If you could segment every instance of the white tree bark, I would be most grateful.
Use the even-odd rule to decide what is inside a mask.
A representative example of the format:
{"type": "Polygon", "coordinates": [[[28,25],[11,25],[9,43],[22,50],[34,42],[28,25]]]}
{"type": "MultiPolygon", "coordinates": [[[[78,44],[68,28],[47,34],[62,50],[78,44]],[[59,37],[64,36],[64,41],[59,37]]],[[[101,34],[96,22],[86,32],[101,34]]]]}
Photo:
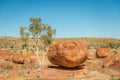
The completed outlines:
{"type": "Polygon", "coordinates": [[[43,50],[42,53],[42,67],[44,67],[45,57],[45,50],[43,50]]]}
{"type": "Polygon", "coordinates": [[[41,67],[41,62],[39,58],[39,55],[38,46],[36,46],[36,56],[38,63],[38,64],[41,69],[42,65],[41,67]]]}
{"type": "Polygon", "coordinates": [[[42,68],[42,64],[41,66],[42,63],[39,58],[39,53],[38,42],[38,38],[39,40],[38,35],[40,34],[38,34],[35,39],[36,47],[36,55],[39,67],[42,68]]]}

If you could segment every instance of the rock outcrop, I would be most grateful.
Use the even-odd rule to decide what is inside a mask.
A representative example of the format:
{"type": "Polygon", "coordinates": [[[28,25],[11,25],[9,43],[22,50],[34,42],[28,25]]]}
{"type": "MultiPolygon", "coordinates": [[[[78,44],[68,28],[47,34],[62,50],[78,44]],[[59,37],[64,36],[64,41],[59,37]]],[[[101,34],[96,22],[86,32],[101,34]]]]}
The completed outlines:
{"type": "Polygon", "coordinates": [[[88,60],[94,60],[96,58],[96,54],[92,53],[89,53],[88,56],[88,60]]]}
{"type": "Polygon", "coordinates": [[[104,59],[103,66],[103,67],[107,67],[114,66],[118,64],[120,64],[120,54],[116,54],[118,55],[114,55],[110,57],[105,60],[104,59]]]}
{"type": "Polygon", "coordinates": [[[47,55],[50,62],[56,65],[62,66],[64,67],[71,68],[79,66],[81,64],[87,59],[88,55],[88,50],[87,45],[83,42],[58,42],[51,44],[48,51],[47,55]]]}
{"type": "Polygon", "coordinates": [[[113,55],[112,51],[108,48],[98,48],[96,52],[96,56],[99,58],[105,58],[109,57],[113,55]]]}
{"type": "Polygon", "coordinates": [[[16,54],[12,55],[12,62],[19,64],[26,64],[35,63],[36,59],[36,57],[31,55],[23,54],[16,54]]]}

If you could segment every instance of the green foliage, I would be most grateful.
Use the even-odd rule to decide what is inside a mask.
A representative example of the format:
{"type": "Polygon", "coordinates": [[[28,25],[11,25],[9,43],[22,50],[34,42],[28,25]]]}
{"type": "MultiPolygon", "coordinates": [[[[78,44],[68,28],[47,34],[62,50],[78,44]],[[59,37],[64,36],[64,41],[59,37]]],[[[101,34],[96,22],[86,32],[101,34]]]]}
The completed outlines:
{"type": "Polygon", "coordinates": [[[20,34],[22,41],[27,42],[30,34],[28,33],[30,32],[26,32],[26,27],[22,27],[24,26],[20,27],[20,34]]]}
{"type": "Polygon", "coordinates": [[[56,32],[56,29],[52,29],[51,26],[47,25],[45,25],[45,30],[47,31],[43,33],[40,38],[44,46],[45,49],[49,44],[51,44],[54,39],[53,36],[56,32]]]}
{"type": "Polygon", "coordinates": [[[51,28],[51,26],[44,24],[43,24],[41,19],[39,18],[30,18],[30,22],[32,23],[29,27],[28,29],[31,34],[32,34],[32,37],[35,41],[37,45],[38,43],[39,38],[41,41],[41,45],[40,46],[45,49],[49,44],[52,44],[50,43],[54,40],[53,36],[55,35],[56,31],[56,30],[51,28]]]}
{"type": "Polygon", "coordinates": [[[117,79],[116,79],[114,75],[111,75],[111,76],[110,80],[119,80],[117,79]]]}
{"type": "Polygon", "coordinates": [[[25,43],[22,45],[22,49],[25,49],[26,48],[28,44],[26,43],[25,43]]]}
{"type": "Polygon", "coordinates": [[[26,32],[26,27],[22,27],[24,26],[20,27],[20,33],[21,39],[23,43],[22,45],[22,49],[23,49],[27,48],[28,44],[28,39],[30,34],[28,33],[30,32],[26,32]]]}
{"type": "Polygon", "coordinates": [[[91,48],[96,48],[94,49],[102,47],[114,49],[119,49],[120,47],[120,40],[119,39],[105,38],[88,38],[86,42],[87,42],[91,50],[91,48]]]}
{"type": "Polygon", "coordinates": [[[13,66],[11,65],[9,65],[5,68],[8,70],[14,69],[13,68],[13,66]]]}
{"type": "Polygon", "coordinates": [[[32,35],[32,37],[36,39],[37,38],[41,35],[41,31],[42,33],[44,26],[43,28],[43,24],[41,24],[41,21],[43,21],[39,18],[30,18],[30,22],[32,23],[29,27],[28,29],[29,31],[32,35]]]}
{"type": "Polygon", "coordinates": [[[40,75],[36,75],[36,78],[39,79],[40,79],[40,75]]]}
{"type": "Polygon", "coordinates": [[[53,36],[55,35],[56,31],[56,30],[51,28],[51,26],[44,24],[43,24],[41,19],[39,18],[30,18],[30,22],[31,22],[30,26],[28,28],[24,27],[21,27],[20,29],[20,33],[22,41],[24,41],[24,43],[22,47],[23,47],[23,50],[28,44],[28,38],[30,34],[33,40],[34,39],[35,44],[32,46],[35,46],[35,51],[38,62],[38,63],[40,67],[44,65],[44,58],[45,50],[46,52],[48,45],[49,47],[49,43],[50,45],[54,39],[53,36]],[[43,57],[42,62],[40,61],[38,53],[39,53],[39,49],[40,47],[42,54],[43,52],[43,56],[41,57],[43,57]],[[29,32],[26,32],[27,29],[29,32]],[[39,42],[40,39],[40,44],[39,42]]]}

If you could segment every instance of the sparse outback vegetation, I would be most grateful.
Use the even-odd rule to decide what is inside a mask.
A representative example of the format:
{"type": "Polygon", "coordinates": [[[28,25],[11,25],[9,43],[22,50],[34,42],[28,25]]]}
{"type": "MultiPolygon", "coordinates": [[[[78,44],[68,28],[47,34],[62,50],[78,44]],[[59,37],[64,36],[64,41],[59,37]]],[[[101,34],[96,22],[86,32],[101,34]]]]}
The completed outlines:
{"type": "Polygon", "coordinates": [[[120,0],[0,0],[0,80],[120,80],[120,0]]]}
{"type": "MultiPolygon", "coordinates": [[[[22,67],[14,67],[17,65],[10,65],[11,66],[10,69],[8,64],[8,66],[5,73],[4,70],[5,69],[0,68],[1,73],[2,75],[3,71],[5,75],[10,73],[15,71],[11,71],[14,70],[17,72],[13,73],[17,75],[15,76],[14,79],[16,78],[17,80],[19,76],[19,79],[38,79],[38,77],[41,79],[43,78],[43,80],[46,73],[50,78],[49,74],[50,75],[52,74],[56,75],[55,74],[59,77],[60,76],[64,73],[69,75],[71,70],[67,69],[69,70],[59,67],[53,68],[49,68],[49,66],[55,66],[49,62],[47,58],[44,59],[46,60],[44,60],[47,65],[47,68],[43,69],[40,73],[37,69],[36,71],[36,67],[34,68],[30,68],[24,65],[20,64],[18,65],[22,67]],[[21,70],[23,70],[24,76],[20,76],[19,73],[20,75],[21,70]],[[42,74],[44,71],[45,73],[44,75],[42,74]],[[29,71],[29,72],[26,71],[30,70],[29,71]],[[67,70],[68,72],[68,73],[66,72],[67,70]],[[35,76],[36,75],[37,75],[39,76],[35,76]]],[[[74,77],[74,79],[78,80],[81,79],[88,79],[88,76],[90,76],[89,80],[91,79],[92,80],[95,78],[102,78],[102,77],[109,80],[117,79],[119,78],[115,76],[119,74],[119,63],[117,68],[117,66],[116,66],[112,68],[100,68],[100,61],[102,60],[96,58],[93,60],[88,60],[84,63],[85,65],[85,69],[80,69],[76,70],[75,69],[75,73],[72,74],[76,75],[74,77]],[[82,74],[84,70],[88,70],[89,71],[85,72],[84,71],[85,75],[77,76],[80,75],[76,72],[79,72],[81,74],[82,74]],[[96,77],[95,75],[96,73],[96,77]],[[111,76],[112,75],[114,76],[111,76]]],[[[113,45],[118,47],[117,48],[113,47],[107,47],[105,48],[109,48],[114,52],[116,52],[116,54],[119,54],[120,50],[119,51],[119,46],[117,46],[120,42],[120,40],[119,39],[107,38],[55,38],[53,37],[51,41],[54,39],[54,42],[65,41],[78,41],[82,40],[86,42],[88,44],[89,50],[92,54],[95,54],[95,50],[100,47],[99,44],[102,45],[106,45],[111,43],[115,44],[113,45]]],[[[24,45],[24,40],[23,42],[21,38],[4,37],[0,37],[0,39],[1,45],[0,43],[1,50],[6,50],[8,51],[10,56],[15,53],[20,53],[23,47],[21,46],[24,45]],[[5,46],[6,44],[7,41],[7,46],[5,46]],[[12,46],[14,47],[11,47],[12,46]]],[[[28,48],[28,53],[27,50],[23,51],[23,54],[27,53],[32,55],[33,54],[37,51],[36,50],[34,38],[31,38],[33,37],[29,35],[29,37],[27,41],[28,44],[25,48],[25,49],[28,48]],[[30,46],[31,44],[34,51],[31,50],[30,46]]],[[[42,36],[41,36],[38,41],[38,43],[41,43],[44,45],[46,44],[41,41],[45,39],[41,39],[46,37],[42,36]]],[[[38,49],[40,53],[39,54],[42,52],[42,47],[38,46],[40,48],[38,49]]],[[[11,62],[11,57],[8,57],[9,61],[7,60],[9,62],[11,62]]],[[[42,55],[39,55],[40,58],[42,58],[42,55]]],[[[68,79],[73,79],[73,77],[71,77],[68,79]]],[[[47,45],[46,52],[48,47],[47,45]]],[[[48,39],[44,40],[46,41],[48,39]]],[[[2,60],[1,57],[0,60],[2,60]]],[[[43,63],[40,64],[43,65],[43,63]]],[[[13,77],[11,77],[12,79],[13,79],[13,77]]],[[[66,78],[67,79],[69,78],[68,77],[66,78]]],[[[56,78],[55,78],[56,80],[58,79],[56,78]]],[[[50,77],[52,77],[53,79],[53,76],[50,77]]],[[[6,61],[6,59],[4,60],[6,61]]],[[[32,63],[31,65],[33,65],[32,63]]],[[[42,65],[41,67],[43,67],[42,65]]],[[[9,76],[8,78],[10,78],[9,76]]],[[[27,29],[26,30],[27,32],[27,29]]],[[[29,33],[30,35],[30,32],[29,33]]],[[[29,61],[29,58],[28,59],[29,61]]]]}
{"type": "MultiPolygon", "coordinates": [[[[78,41],[82,40],[86,42],[88,44],[89,50],[90,53],[95,54],[97,48],[103,47],[108,48],[110,48],[114,53],[119,54],[120,50],[120,45],[119,47],[120,41],[119,39],[109,38],[55,38],[54,40],[54,37],[50,38],[46,39],[47,37],[43,35],[38,38],[38,42],[37,42],[39,46],[38,47],[39,52],[39,56],[41,60],[40,66],[38,67],[43,67],[44,63],[42,63],[43,60],[46,64],[47,68],[44,69],[40,72],[39,73],[36,69],[36,67],[33,67],[31,68],[24,65],[18,64],[22,67],[14,67],[17,65],[8,65],[7,69],[3,70],[5,69],[0,68],[0,73],[5,75],[9,74],[9,76],[4,77],[0,78],[6,79],[6,77],[13,80],[14,79],[36,79],[40,78],[41,79],[45,79],[45,75],[48,74],[48,76],[52,78],[54,77],[49,75],[53,74],[54,76],[56,73],[57,77],[59,77],[64,73],[63,77],[65,74],[70,74],[69,70],[65,70],[63,67],[63,69],[58,67],[57,69],[55,68],[49,68],[49,66],[55,66],[49,62],[47,58],[46,57],[44,61],[42,58],[44,58],[41,56],[45,56],[45,55],[41,53],[44,48],[46,53],[48,46],[53,40],[53,42],[66,41],[78,41]],[[21,71],[22,70],[24,74],[24,76],[21,76],[19,75],[21,71]],[[11,73],[17,76],[12,77],[11,78],[9,73],[11,73]],[[42,73],[45,72],[45,74],[43,75],[42,73]],[[49,42],[49,39],[50,39],[51,42],[49,42]],[[27,72],[29,69],[29,73],[27,72]],[[67,73],[65,72],[67,71],[69,72],[67,73]],[[16,71],[11,71],[14,70],[16,71]],[[46,47],[45,45],[46,43],[46,47]],[[41,44],[41,48],[40,46],[41,44]]],[[[85,74],[86,75],[76,76],[80,74],[77,74],[76,74],[78,70],[78,72],[83,73],[84,69],[79,69],[74,71],[76,72],[72,74],[76,75],[73,77],[66,77],[66,79],[73,79],[73,78],[77,80],[82,79],[88,79],[88,75],[90,77],[89,80],[94,80],[94,78],[98,79],[103,77],[104,78],[108,80],[119,80],[119,64],[116,66],[112,68],[100,68],[100,61],[102,60],[96,58],[92,60],[88,60],[84,63],[86,67],[85,66],[85,70],[89,70],[86,72],[84,72],[85,74]],[[96,73],[96,77],[95,75],[96,73]]],[[[6,50],[8,51],[10,56],[15,53],[21,53],[22,50],[22,54],[28,53],[29,54],[35,54],[36,50],[36,47],[35,40],[29,31],[27,27],[26,26],[25,33],[28,31],[29,33],[29,37],[23,36],[20,37],[22,38],[6,37],[0,37],[0,44],[1,50],[6,50]],[[27,43],[27,47],[25,44],[27,43]],[[24,44],[25,46],[23,47],[24,44]],[[27,50],[28,48],[28,52],[27,50]]],[[[9,61],[7,62],[11,62],[11,57],[8,57],[9,61]]],[[[47,24],[48,30],[50,30],[52,29],[48,27],[48,25],[47,24]]],[[[33,65],[35,66],[35,64],[30,64],[33,66],[33,65]]],[[[59,79],[59,78],[55,78],[56,80],[59,79]]],[[[3,66],[2,61],[0,64],[2,64],[3,66]]],[[[64,77],[61,78],[62,79],[64,79],[64,77]]],[[[1,76],[3,76],[4,75],[0,75],[1,76]]],[[[2,60],[1,58],[0,60],[2,60]]],[[[46,31],[47,33],[47,30],[46,31]]]]}
{"type": "Polygon", "coordinates": [[[33,38],[34,43],[33,46],[35,46],[35,52],[38,63],[40,68],[44,67],[44,63],[45,53],[46,52],[48,47],[52,42],[54,40],[54,36],[56,32],[56,30],[51,28],[52,27],[46,24],[43,24],[41,19],[39,18],[30,18],[30,22],[31,22],[30,26],[28,28],[24,27],[22,27],[20,28],[20,32],[21,38],[23,42],[23,46],[22,44],[23,48],[24,48],[24,47],[28,49],[27,47],[29,43],[28,44],[29,35],[32,40],[33,38]],[[39,49],[42,54],[42,59],[40,62],[39,55],[39,49]],[[27,30],[27,32],[24,31],[27,30]]]}

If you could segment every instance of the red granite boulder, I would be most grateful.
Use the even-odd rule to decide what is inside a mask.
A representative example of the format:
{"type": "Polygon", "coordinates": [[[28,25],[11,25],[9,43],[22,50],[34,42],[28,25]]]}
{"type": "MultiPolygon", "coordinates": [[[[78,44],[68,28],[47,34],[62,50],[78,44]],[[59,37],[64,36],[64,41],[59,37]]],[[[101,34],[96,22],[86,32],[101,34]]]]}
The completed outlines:
{"type": "Polygon", "coordinates": [[[98,48],[96,52],[96,56],[99,58],[105,58],[109,57],[113,55],[112,51],[108,48],[98,48]]]}
{"type": "Polygon", "coordinates": [[[12,62],[19,64],[29,64],[37,62],[36,61],[36,57],[34,55],[24,54],[16,54],[12,55],[12,62]]]}
{"type": "Polygon", "coordinates": [[[87,45],[83,42],[61,42],[57,43],[58,42],[51,44],[48,51],[47,55],[50,62],[56,65],[63,66],[64,67],[71,68],[79,66],[81,64],[87,59],[88,55],[88,50],[87,45]]]}
{"type": "Polygon", "coordinates": [[[23,55],[19,54],[15,54],[13,55],[12,56],[12,61],[15,62],[13,63],[24,64],[24,59],[23,55]]]}

